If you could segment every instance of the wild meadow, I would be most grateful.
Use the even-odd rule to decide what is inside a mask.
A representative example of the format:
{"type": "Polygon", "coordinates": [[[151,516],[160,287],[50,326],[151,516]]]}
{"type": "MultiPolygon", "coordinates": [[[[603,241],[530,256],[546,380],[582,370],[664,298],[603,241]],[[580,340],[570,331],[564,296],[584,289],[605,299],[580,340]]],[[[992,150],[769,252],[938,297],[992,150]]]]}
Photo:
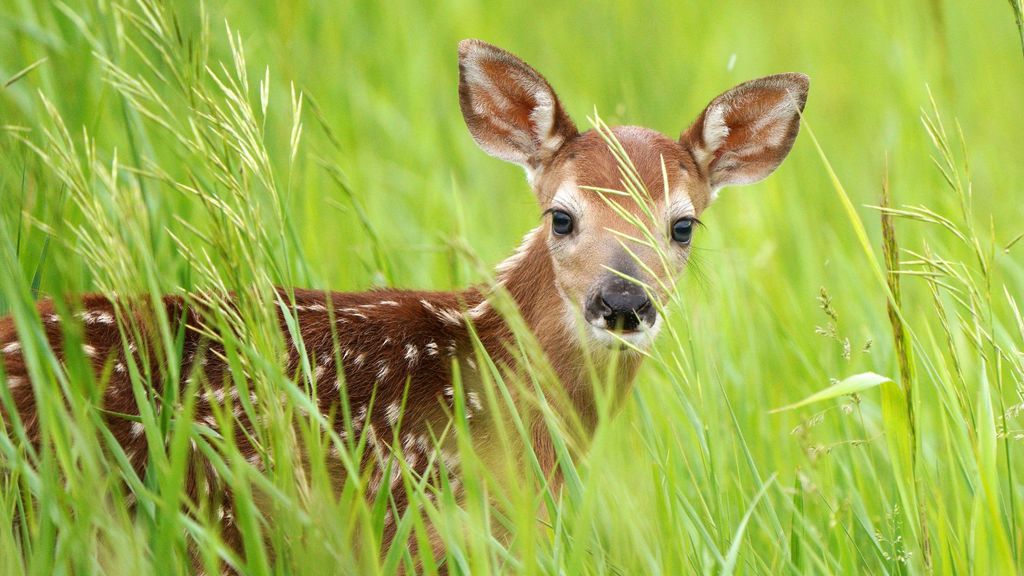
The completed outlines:
{"type": "MultiPolygon", "coordinates": [[[[0,315],[14,315],[36,388],[44,446],[35,451],[14,418],[0,425],[0,574],[185,574],[194,554],[210,574],[227,565],[244,574],[392,574],[418,566],[426,574],[1024,574],[1024,33],[1020,0],[863,2],[420,2],[89,0],[1,0],[0,5],[0,315]],[[393,520],[386,496],[366,502],[364,478],[352,474],[339,489],[318,462],[330,449],[358,455],[366,442],[341,440],[310,410],[303,377],[276,367],[281,340],[267,297],[275,285],[353,291],[381,286],[445,290],[493,281],[493,269],[542,218],[520,170],[478,151],[458,109],[456,44],[472,36],[514,51],[545,74],[582,130],[596,123],[648,125],[674,137],[718,94],[743,80],[795,70],[812,78],[803,127],[791,156],[772,177],[754,186],[723,190],[695,235],[693,257],[668,310],[668,324],[622,406],[604,403],[595,435],[585,446],[551,413],[550,432],[562,455],[563,488],[553,491],[527,454],[509,463],[518,481],[510,483],[474,456],[473,438],[454,426],[465,476],[465,503],[403,469],[401,480],[413,496],[411,513],[393,520]],[[266,454],[258,466],[190,414],[198,383],[159,400],[145,396],[145,366],[133,371],[151,463],[137,475],[106,429],[96,393],[104,385],[77,356],[60,363],[46,347],[35,301],[90,292],[158,298],[161,294],[246,294],[224,337],[233,362],[252,381],[266,454]],[[234,551],[183,499],[187,447],[197,445],[232,488],[245,547],[234,551]],[[404,544],[381,548],[383,522],[397,521],[401,541],[425,543],[433,526],[447,547],[445,558],[415,557],[404,544]]],[[[489,404],[506,400],[507,386],[496,374],[489,404]]],[[[163,337],[167,359],[181,356],[169,331],[163,337]]],[[[551,378],[539,357],[533,379],[551,378]]]]}

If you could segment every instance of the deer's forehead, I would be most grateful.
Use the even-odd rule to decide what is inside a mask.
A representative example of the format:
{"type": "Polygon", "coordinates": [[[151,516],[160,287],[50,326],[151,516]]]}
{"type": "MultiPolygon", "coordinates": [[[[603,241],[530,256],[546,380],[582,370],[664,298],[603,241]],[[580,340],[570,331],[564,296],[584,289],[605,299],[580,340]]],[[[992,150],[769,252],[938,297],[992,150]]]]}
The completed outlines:
{"type": "MultiPolygon", "coordinates": [[[[699,211],[708,203],[704,193],[703,178],[691,155],[675,141],[653,130],[641,127],[625,126],[612,128],[613,132],[635,168],[637,174],[652,196],[652,203],[663,204],[666,196],[665,184],[668,183],[669,204],[689,203],[699,211]]],[[[542,199],[552,203],[556,197],[563,199],[576,196],[576,203],[590,207],[599,203],[602,209],[612,211],[595,193],[587,190],[589,187],[622,190],[622,174],[617,160],[602,137],[592,130],[579,136],[565,146],[543,178],[541,189],[542,199]]],[[[631,198],[619,196],[607,196],[610,200],[636,214],[642,210],[631,198]]]]}

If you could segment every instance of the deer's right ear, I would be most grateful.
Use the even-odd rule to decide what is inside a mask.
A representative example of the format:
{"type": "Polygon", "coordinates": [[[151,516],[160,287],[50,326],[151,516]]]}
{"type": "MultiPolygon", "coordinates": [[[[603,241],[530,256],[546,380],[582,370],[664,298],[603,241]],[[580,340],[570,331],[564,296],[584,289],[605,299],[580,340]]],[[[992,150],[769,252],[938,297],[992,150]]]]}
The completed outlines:
{"type": "Polygon", "coordinates": [[[565,112],[548,82],[535,70],[513,55],[485,42],[470,39],[459,42],[459,58],[460,78],[459,85],[460,105],[466,123],[474,139],[483,150],[495,157],[522,165],[531,172],[543,165],[566,142],[578,134],[576,127],[565,112]]]}

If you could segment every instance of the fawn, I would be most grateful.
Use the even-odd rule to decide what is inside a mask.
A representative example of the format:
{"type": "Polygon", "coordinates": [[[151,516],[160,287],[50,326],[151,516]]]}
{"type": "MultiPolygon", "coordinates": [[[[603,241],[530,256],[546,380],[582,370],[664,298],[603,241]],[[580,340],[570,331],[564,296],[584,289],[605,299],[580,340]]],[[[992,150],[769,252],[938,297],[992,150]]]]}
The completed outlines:
{"type": "MultiPolygon", "coordinates": [[[[528,233],[515,253],[497,267],[496,281],[510,296],[555,370],[559,385],[584,424],[594,425],[594,398],[583,355],[597,364],[612,356],[599,351],[625,347],[616,360],[616,386],[628,390],[646,349],[661,328],[660,304],[687,262],[698,218],[722,187],[761,181],[779,166],[795,142],[808,89],[808,77],[792,72],[745,82],[715,98],[677,140],[643,127],[623,126],[611,129],[650,194],[644,199],[614,195],[602,199],[594,189],[619,189],[623,175],[607,143],[593,130],[580,133],[543,76],[510,53],[478,40],[463,40],[458,46],[460,107],[472,137],[486,153],[522,166],[546,218],[528,233]],[[658,240],[663,258],[650,246],[628,240],[642,236],[620,210],[643,220],[658,240]]],[[[473,288],[460,292],[426,292],[385,289],[353,294],[295,290],[293,310],[305,349],[314,360],[315,401],[325,414],[337,409],[342,397],[349,403],[351,429],[370,435],[370,457],[381,467],[397,439],[409,468],[421,473],[440,449],[458,490],[458,461],[430,440],[452,417],[454,400],[453,369],[459,366],[467,415],[480,412],[483,380],[474,361],[471,329],[497,366],[511,374],[520,368],[506,345],[513,334],[507,321],[492,304],[485,288],[473,288]]],[[[152,331],[139,333],[140,342],[124,342],[118,327],[128,313],[145,326],[145,307],[127,309],[104,295],[89,295],[74,321],[82,323],[84,354],[107,381],[102,394],[103,407],[112,413],[139,414],[125,365],[129,355],[158,367],[152,331]]],[[[197,399],[195,419],[216,427],[212,406],[238,394],[201,308],[175,296],[163,301],[172,329],[185,328],[179,382],[200,371],[213,391],[197,399]]],[[[40,442],[35,396],[44,393],[32,384],[12,319],[0,319],[0,350],[7,386],[29,440],[40,442]]],[[[144,470],[148,454],[146,433],[138,422],[110,417],[108,427],[138,471],[144,470]]],[[[216,474],[197,454],[187,489],[190,499],[218,490],[216,474]]],[[[62,321],[50,300],[37,306],[50,346],[63,359],[62,321]]],[[[545,471],[554,475],[557,460],[546,432],[536,432],[533,447],[545,471]]],[[[253,427],[246,414],[236,410],[236,443],[260,462],[246,429],[253,427]]],[[[391,489],[400,508],[405,500],[394,477],[384,478],[383,468],[371,477],[372,490],[391,489]]],[[[230,497],[219,512],[226,540],[232,541],[234,531],[230,497]]],[[[294,347],[286,362],[293,374],[298,361],[294,347]]],[[[153,377],[153,392],[159,393],[161,378],[153,377]]],[[[469,426],[486,426],[485,418],[476,418],[469,426]]],[[[280,311],[281,331],[290,339],[280,311]]]]}

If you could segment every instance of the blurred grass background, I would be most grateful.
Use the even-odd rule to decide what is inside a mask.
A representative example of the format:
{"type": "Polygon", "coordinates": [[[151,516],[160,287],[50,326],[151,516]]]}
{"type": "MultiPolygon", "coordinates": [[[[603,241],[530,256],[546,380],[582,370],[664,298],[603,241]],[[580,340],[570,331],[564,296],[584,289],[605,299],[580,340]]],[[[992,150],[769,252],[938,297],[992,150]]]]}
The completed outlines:
{"type": "MultiPolygon", "coordinates": [[[[686,338],[659,345],[660,361],[646,366],[623,413],[603,424],[581,472],[586,480],[566,510],[567,531],[522,530],[510,565],[485,542],[467,552],[472,572],[573,573],[1004,573],[1024,570],[1024,440],[1024,327],[1015,311],[1024,293],[1022,222],[1024,60],[1012,2],[909,1],[737,3],[362,2],[251,0],[151,3],[175,23],[172,60],[203,78],[202,64],[233,67],[225,20],[245,51],[252,106],[261,107],[257,83],[269,77],[267,112],[261,134],[280,201],[257,181],[251,187],[252,216],[278,211],[280,218],[248,223],[280,241],[268,248],[269,277],[296,285],[354,291],[376,286],[452,289],[485,279],[476,261],[492,266],[508,254],[540,216],[520,169],[490,158],[476,148],[462,121],[457,100],[456,42],[478,37],[516,53],[546,75],[581,128],[595,108],[609,124],[641,124],[676,136],[719,93],[739,82],[776,72],[801,71],[813,79],[805,117],[824,154],[805,131],[780,171],[760,185],[724,191],[705,216],[673,322],[686,338]],[[856,373],[873,372],[900,379],[884,291],[871,266],[882,257],[878,202],[885,181],[896,205],[924,205],[953,222],[964,238],[922,218],[896,220],[900,247],[960,263],[944,274],[903,277],[903,317],[915,335],[914,472],[906,479],[893,467],[881,397],[876,389],[781,413],[769,413],[856,373]],[[921,120],[941,114],[957,175],[951,188],[939,167],[949,167],[921,120]],[[301,141],[294,147],[293,95],[303,93],[301,141]],[[856,210],[852,218],[826,168],[825,157],[856,210]],[[908,513],[899,493],[910,486],[921,509],[908,513]],[[862,222],[875,253],[868,257],[856,234],[862,222]]],[[[197,161],[112,84],[106,61],[150,81],[171,103],[166,115],[185,118],[191,95],[163,82],[138,55],[147,54],[169,75],[144,33],[151,2],[3,0],[0,15],[0,127],[0,215],[5,311],[27,294],[56,295],[118,287],[75,247],[91,242],[88,213],[68,196],[93,192],[118,226],[135,231],[129,248],[161,292],[193,288],[199,275],[171,234],[200,247],[199,232],[221,233],[201,199],[172,189],[169,180],[185,181],[197,161]],[[117,197],[89,178],[83,191],[71,191],[57,169],[26,144],[51,152],[53,117],[61,117],[75,143],[87,132],[98,164],[120,163],[114,178],[138,193],[139,211],[118,211],[117,197]]],[[[85,528],[61,527],[56,534],[0,534],[5,573],[82,569],[74,554],[95,545],[85,528]],[[54,542],[52,564],[38,551],[54,542]]],[[[13,483],[7,483],[1,520],[25,505],[13,483]]],[[[213,259],[227,276],[248,262],[228,252],[213,259]]],[[[78,492],[54,482],[61,506],[73,511],[78,492]]],[[[133,569],[159,573],[162,568],[143,559],[133,569]]],[[[143,537],[132,548],[144,559],[151,545],[143,537]]],[[[306,541],[310,559],[331,554],[306,541]]],[[[285,574],[303,564],[277,565],[285,574]]]]}

